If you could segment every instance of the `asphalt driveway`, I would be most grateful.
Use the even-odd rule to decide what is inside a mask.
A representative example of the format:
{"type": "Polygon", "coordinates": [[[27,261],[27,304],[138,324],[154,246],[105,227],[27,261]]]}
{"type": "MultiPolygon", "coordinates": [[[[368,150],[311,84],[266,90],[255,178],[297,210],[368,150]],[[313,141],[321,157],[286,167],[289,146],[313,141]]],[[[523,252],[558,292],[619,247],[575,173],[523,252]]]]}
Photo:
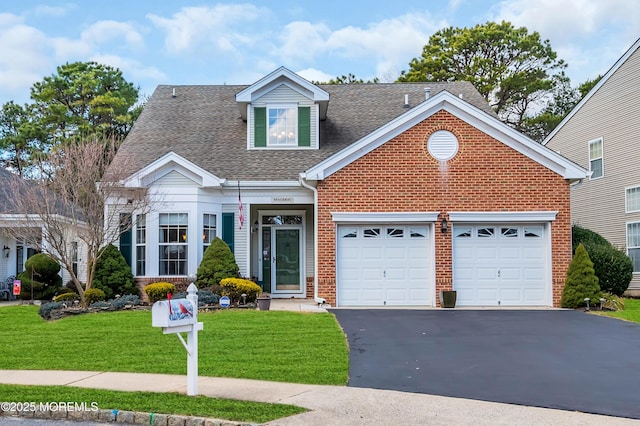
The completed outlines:
{"type": "Polygon", "coordinates": [[[574,311],[456,310],[337,309],[333,312],[347,335],[350,347],[350,386],[404,391],[585,412],[640,419],[640,325],[574,311]]]}

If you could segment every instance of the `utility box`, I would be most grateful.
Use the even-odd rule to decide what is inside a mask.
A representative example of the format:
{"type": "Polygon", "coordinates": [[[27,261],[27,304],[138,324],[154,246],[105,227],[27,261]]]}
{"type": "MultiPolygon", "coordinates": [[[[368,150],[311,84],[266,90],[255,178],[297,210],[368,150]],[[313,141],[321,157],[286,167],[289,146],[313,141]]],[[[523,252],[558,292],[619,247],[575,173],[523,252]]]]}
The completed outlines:
{"type": "Polygon", "coordinates": [[[194,324],[197,322],[196,311],[191,301],[187,299],[173,299],[155,302],[152,308],[152,326],[165,328],[170,327],[175,327],[194,324]]]}

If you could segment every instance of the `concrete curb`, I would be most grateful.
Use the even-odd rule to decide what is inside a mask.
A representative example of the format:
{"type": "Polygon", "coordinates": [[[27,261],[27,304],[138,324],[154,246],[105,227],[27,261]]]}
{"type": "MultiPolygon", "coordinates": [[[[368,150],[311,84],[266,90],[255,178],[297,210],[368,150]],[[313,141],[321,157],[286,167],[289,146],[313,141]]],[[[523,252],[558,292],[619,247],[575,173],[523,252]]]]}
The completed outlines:
{"type": "Polygon", "coordinates": [[[90,409],[82,410],[35,409],[37,410],[25,411],[12,410],[6,411],[0,410],[0,417],[14,417],[79,421],[87,421],[124,424],[158,426],[258,426],[254,423],[236,422],[212,418],[194,417],[188,416],[126,411],[102,409],[94,410],[90,409]]]}

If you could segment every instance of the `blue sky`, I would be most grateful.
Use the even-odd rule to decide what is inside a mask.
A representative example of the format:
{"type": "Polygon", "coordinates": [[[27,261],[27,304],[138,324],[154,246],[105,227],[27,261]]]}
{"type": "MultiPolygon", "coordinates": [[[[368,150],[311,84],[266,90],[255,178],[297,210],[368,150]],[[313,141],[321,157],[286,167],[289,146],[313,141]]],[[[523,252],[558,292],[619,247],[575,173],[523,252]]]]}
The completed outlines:
{"type": "Polygon", "coordinates": [[[158,84],[250,84],[282,65],[310,80],[325,80],[348,72],[365,79],[377,77],[383,82],[395,80],[412,58],[419,56],[430,35],[446,26],[467,27],[491,21],[505,20],[539,33],[568,64],[567,73],[575,85],[607,71],[640,35],[640,0],[421,0],[388,1],[332,0],[316,1],[294,0],[239,2],[122,0],[96,1],[22,0],[4,3],[0,7],[0,102],[28,102],[31,85],[56,72],[56,67],[67,62],[94,60],[121,69],[126,79],[139,86],[142,94],[150,95],[158,84]]]}

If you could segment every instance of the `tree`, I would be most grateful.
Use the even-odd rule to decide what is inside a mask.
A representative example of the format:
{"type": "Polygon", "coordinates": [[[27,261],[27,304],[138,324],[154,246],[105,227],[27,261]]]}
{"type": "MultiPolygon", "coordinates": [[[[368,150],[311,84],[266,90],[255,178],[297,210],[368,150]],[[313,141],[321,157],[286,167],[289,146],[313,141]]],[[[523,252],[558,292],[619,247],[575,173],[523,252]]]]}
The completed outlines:
{"type": "Polygon", "coordinates": [[[122,139],[129,131],[133,123],[132,109],[138,100],[138,88],[125,80],[120,70],[94,62],[75,62],[59,66],[56,73],[34,84],[31,90],[31,98],[34,102],[43,125],[54,139],[63,140],[72,137],[85,139],[97,134],[104,137],[122,139]]]}
{"type": "Polygon", "coordinates": [[[10,210],[19,226],[8,227],[3,229],[17,240],[26,241],[34,248],[47,253],[68,271],[84,305],[84,291],[92,287],[97,263],[103,253],[100,248],[116,241],[121,233],[130,229],[133,215],[146,213],[151,205],[146,188],[127,189],[123,187],[123,181],[128,175],[127,158],[120,158],[118,164],[113,164],[105,171],[116,153],[116,140],[95,137],[78,143],[69,142],[57,148],[46,156],[46,162],[50,165],[52,173],[49,180],[27,181],[16,176],[5,188],[0,188],[0,196],[6,197],[10,210]],[[78,240],[83,243],[83,258],[86,262],[86,278],[84,287],[73,270],[77,261],[75,244],[78,240]],[[124,208],[106,208],[107,200],[124,208]]]}
{"type": "Polygon", "coordinates": [[[13,169],[21,176],[29,175],[33,165],[33,162],[40,158],[39,154],[46,151],[44,144],[47,138],[45,132],[34,120],[31,106],[23,107],[12,102],[8,102],[1,107],[0,112],[0,151],[2,155],[0,157],[0,163],[3,167],[13,169]]]}
{"type": "Polygon", "coordinates": [[[28,259],[25,263],[25,270],[17,277],[22,281],[21,294],[21,298],[32,298],[38,300],[51,300],[62,286],[62,279],[58,274],[60,270],[60,265],[48,255],[43,253],[38,253],[28,259]]]}
{"type": "Polygon", "coordinates": [[[139,291],[135,284],[132,272],[124,257],[117,247],[112,244],[109,244],[101,249],[99,258],[96,266],[93,286],[100,289],[105,292],[105,297],[109,299],[116,295],[122,296],[131,294],[135,295],[139,295],[139,291]]]}
{"type": "Polygon", "coordinates": [[[584,245],[580,244],[576,249],[574,257],[569,265],[567,276],[561,299],[561,306],[565,308],[577,308],[586,304],[584,299],[589,298],[593,303],[600,297],[600,288],[593,268],[593,264],[590,259],[584,245]]]}
{"type": "Polygon", "coordinates": [[[221,280],[225,278],[234,278],[239,276],[239,268],[235,260],[235,257],[226,243],[217,236],[205,251],[202,259],[197,271],[196,285],[200,288],[210,287],[215,285],[219,285],[221,280]]]}
{"type": "Polygon", "coordinates": [[[470,81],[492,106],[502,121],[519,129],[531,106],[547,95],[554,86],[554,75],[566,67],[565,63],[557,58],[557,54],[552,49],[548,40],[542,40],[537,32],[529,33],[525,27],[516,28],[511,24],[504,21],[500,24],[491,22],[471,28],[458,28],[450,27],[439,31],[430,37],[428,44],[423,47],[421,57],[412,59],[409,65],[409,71],[402,71],[399,81],[450,81],[465,80],[470,81]]]}
{"type": "Polygon", "coordinates": [[[348,75],[344,75],[335,77],[336,78],[331,79],[327,82],[314,82],[314,84],[367,84],[378,83],[379,79],[376,77],[371,80],[365,80],[361,78],[357,78],[354,74],[348,72],[348,75]]]}

